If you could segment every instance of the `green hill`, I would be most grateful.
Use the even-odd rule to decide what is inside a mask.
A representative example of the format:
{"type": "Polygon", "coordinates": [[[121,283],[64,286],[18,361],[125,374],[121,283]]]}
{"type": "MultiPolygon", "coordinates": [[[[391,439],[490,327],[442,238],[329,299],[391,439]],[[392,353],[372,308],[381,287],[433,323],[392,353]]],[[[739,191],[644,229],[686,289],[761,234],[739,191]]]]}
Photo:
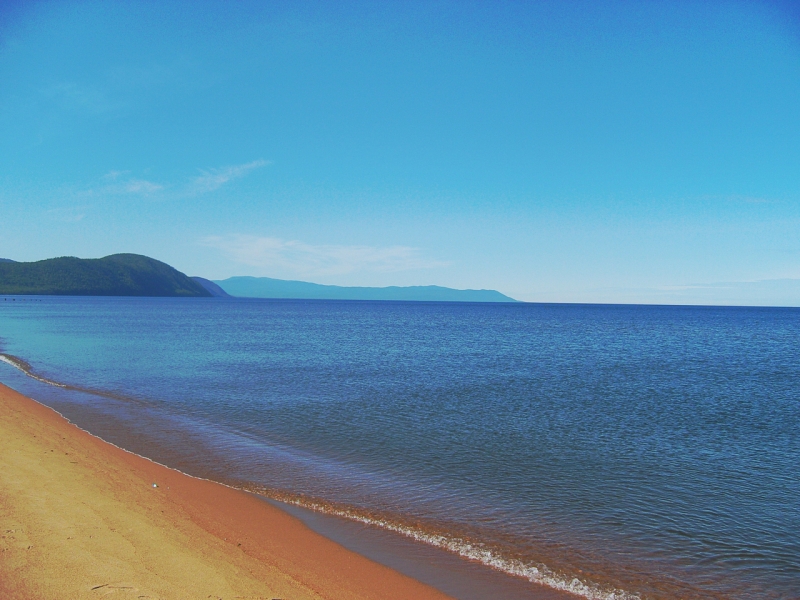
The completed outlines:
{"type": "Polygon", "coordinates": [[[119,296],[151,296],[206,297],[211,295],[203,286],[167,264],[148,257],[134,254],[117,254],[98,259],[81,259],[73,257],[62,257],[33,262],[0,261],[0,294],[29,295],[119,296]]]}
{"type": "Polygon", "coordinates": [[[263,277],[251,277],[239,276],[216,282],[224,291],[233,296],[242,297],[301,299],[375,300],[412,301],[486,302],[515,302],[517,301],[495,290],[460,290],[438,286],[378,287],[345,287],[312,283],[299,281],[281,280],[263,277]]]}

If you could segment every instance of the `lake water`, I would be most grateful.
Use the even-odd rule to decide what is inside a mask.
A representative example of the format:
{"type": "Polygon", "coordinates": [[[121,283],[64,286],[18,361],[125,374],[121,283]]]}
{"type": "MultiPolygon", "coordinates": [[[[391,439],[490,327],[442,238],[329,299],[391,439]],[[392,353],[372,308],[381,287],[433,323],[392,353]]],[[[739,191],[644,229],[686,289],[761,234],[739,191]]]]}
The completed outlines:
{"type": "Polygon", "coordinates": [[[0,300],[0,351],[12,358],[0,366],[0,380],[54,407],[85,428],[127,448],[190,473],[238,485],[284,501],[368,523],[443,547],[506,572],[590,598],[800,598],[800,309],[195,299],[19,297],[0,300]],[[57,386],[28,377],[12,364],[16,364],[57,386]]]}

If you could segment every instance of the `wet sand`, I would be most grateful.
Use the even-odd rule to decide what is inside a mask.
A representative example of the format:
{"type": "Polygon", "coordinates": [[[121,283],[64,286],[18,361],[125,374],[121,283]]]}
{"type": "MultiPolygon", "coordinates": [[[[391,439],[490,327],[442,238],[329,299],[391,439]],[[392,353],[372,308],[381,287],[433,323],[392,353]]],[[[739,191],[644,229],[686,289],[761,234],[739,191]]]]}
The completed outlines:
{"type": "Polygon", "coordinates": [[[345,599],[447,599],[447,595],[346,549],[314,532],[293,516],[246,493],[209,481],[193,478],[120,449],[77,428],[55,412],[0,384],[0,597],[20,599],[113,598],[254,598],[293,600],[318,598],[345,599]]]}

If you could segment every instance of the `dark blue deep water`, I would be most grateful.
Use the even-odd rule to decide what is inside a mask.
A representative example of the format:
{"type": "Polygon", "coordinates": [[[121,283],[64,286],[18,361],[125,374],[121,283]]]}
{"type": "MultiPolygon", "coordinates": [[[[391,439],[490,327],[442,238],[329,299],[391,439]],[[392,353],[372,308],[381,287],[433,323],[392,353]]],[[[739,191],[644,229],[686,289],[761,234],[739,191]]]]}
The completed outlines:
{"type": "Polygon", "coordinates": [[[235,483],[283,499],[376,523],[465,554],[501,569],[593,598],[636,596],[654,598],[800,598],[800,309],[190,299],[72,298],[19,298],[0,301],[0,352],[26,361],[36,376],[69,386],[63,389],[32,379],[10,364],[0,364],[0,381],[48,404],[103,438],[189,472],[235,483]]]}

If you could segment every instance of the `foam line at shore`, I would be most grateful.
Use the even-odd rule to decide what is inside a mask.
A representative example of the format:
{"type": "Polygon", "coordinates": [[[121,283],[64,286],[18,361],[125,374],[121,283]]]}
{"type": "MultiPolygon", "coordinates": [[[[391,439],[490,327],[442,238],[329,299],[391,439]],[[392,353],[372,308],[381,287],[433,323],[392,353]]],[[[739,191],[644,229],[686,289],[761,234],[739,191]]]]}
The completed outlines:
{"type": "Polygon", "coordinates": [[[21,371],[28,376],[36,380],[46,384],[61,388],[67,388],[68,386],[35,374],[32,370],[31,366],[26,361],[5,353],[0,353],[0,361],[10,365],[21,371]]]}
{"type": "Polygon", "coordinates": [[[262,489],[253,491],[276,500],[325,514],[350,520],[395,532],[419,542],[437,547],[482,564],[507,574],[526,579],[531,582],[591,600],[641,600],[640,596],[620,589],[605,590],[592,582],[583,581],[579,578],[561,575],[543,564],[531,564],[518,560],[506,558],[479,543],[462,538],[441,533],[427,532],[422,529],[384,519],[370,516],[353,509],[341,508],[321,502],[275,493],[262,489]]]}

